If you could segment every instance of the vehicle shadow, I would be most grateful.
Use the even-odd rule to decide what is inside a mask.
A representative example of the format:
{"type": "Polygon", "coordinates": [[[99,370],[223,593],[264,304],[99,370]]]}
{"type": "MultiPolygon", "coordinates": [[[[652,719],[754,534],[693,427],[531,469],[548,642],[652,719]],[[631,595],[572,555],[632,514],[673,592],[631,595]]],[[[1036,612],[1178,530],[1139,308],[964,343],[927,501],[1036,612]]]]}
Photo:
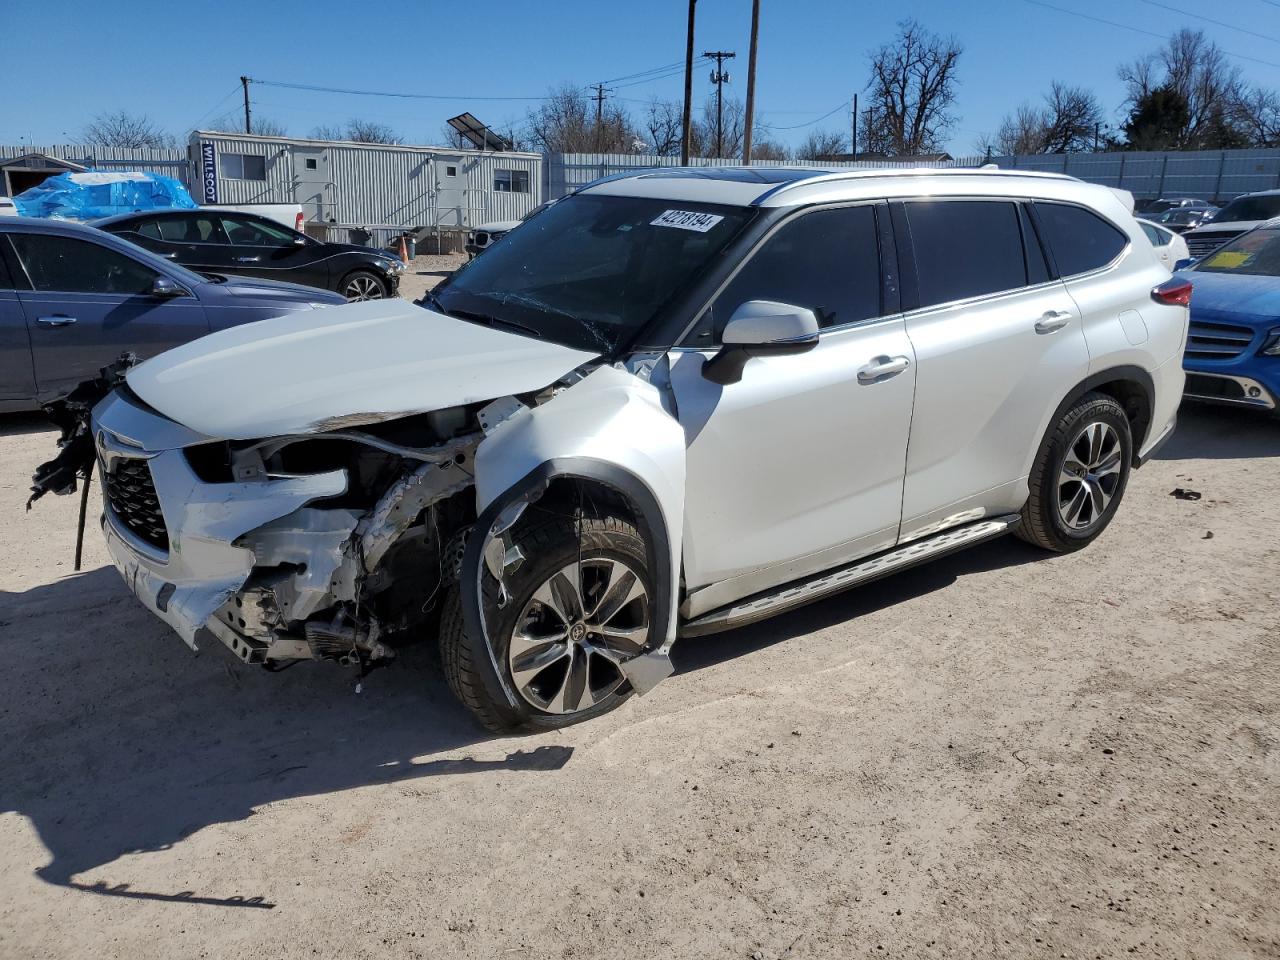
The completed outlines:
{"type": "Polygon", "coordinates": [[[1186,401],[1179,408],[1177,429],[1171,438],[1157,453],[1154,459],[1168,461],[1204,459],[1247,459],[1280,457],[1280,420],[1262,411],[1223,407],[1186,401]]]}
{"type": "Polygon", "coordinates": [[[673,647],[672,657],[678,673],[692,672],[876,612],[950,586],[962,576],[1045,560],[1055,555],[1010,536],[1004,536],[991,541],[851,589],[793,611],[756,624],[700,638],[693,638],[679,642],[673,647]]]}
{"type": "Polygon", "coordinates": [[[15,436],[56,430],[57,429],[49,418],[43,412],[23,412],[0,414],[0,436],[15,436]]]}
{"type": "Polygon", "coordinates": [[[196,659],[179,639],[131,598],[114,569],[104,567],[20,593],[0,593],[0,650],[11,662],[0,683],[0,811],[15,811],[31,821],[52,858],[35,872],[47,882],[101,895],[270,908],[271,890],[244,891],[232,897],[213,898],[185,888],[145,891],[93,875],[125,854],[162,851],[207,826],[244,820],[260,807],[282,799],[331,794],[363,786],[493,771],[548,771],[565,766],[573,747],[552,744],[514,749],[484,745],[490,738],[448,694],[429,643],[409,650],[390,667],[370,674],[355,693],[356,671],[327,664],[301,664],[278,675],[243,665],[211,640],[196,659]]]}

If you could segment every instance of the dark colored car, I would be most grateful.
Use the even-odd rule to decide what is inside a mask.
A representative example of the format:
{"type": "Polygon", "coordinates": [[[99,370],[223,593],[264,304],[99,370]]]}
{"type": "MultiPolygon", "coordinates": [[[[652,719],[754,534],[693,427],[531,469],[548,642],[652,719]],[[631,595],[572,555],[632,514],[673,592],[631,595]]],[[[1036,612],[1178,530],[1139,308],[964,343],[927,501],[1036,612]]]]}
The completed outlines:
{"type": "Polygon", "coordinates": [[[1169,209],[1160,214],[1150,216],[1153,221],[1160,224],[1177,233],[1182,233],[1199,226],[1212,218],[1217,212],[1217,208],[1204,208],[1181,207],[1169,209]]]}
{"type": "Polygon", "coordinates": [[[163,210],[122,215],[95,221],[94,226],[124,238],[197,272],[247,276],[292,282],[336,291],[350,301],[374,299],[396,295],[404,263],[389,253],[363,246],[318,241],[265,217],[248,213],[204,208],[195,210],[163,210]]]}
{"type": "Polygon", "coordinates": [[[1189,336],[1184,355],[1187,397],[1280,413],[1280,220],[1262,225],[1225,244],[1176,276],[1193,284],[1189,336]]]}
{"type": "Polygon", "coordinates": [[[25,218],[0,218],[0,411],[35,409],[95,376],[125,350],[145,358],[217,330],[301,310],[345,302],[340,295],[304,286],[263,280],[202,276],[147,252],[121,238],[80,224],[25,218]]]}

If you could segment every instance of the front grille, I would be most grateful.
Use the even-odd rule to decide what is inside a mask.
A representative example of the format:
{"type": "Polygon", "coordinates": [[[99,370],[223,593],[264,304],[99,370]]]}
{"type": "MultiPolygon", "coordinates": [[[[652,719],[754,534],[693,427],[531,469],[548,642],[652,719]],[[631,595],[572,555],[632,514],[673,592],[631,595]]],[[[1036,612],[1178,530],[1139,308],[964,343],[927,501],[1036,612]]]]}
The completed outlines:
{"type": "Polygon", "coordinates": [[[489,242],[489,233],[481,231],[475,234],[475,245],[481,247],[487,246],[489,242]]]}
{"type": "Polygon", "coordinates": [[[1191,322],[1186,353],[1188,358],[1207,360],[1229,360],[1239,356],[1246,350],[1255,335],[1254,331],[1248,327],[1221,323],[1191,322]]]}
{"type": "Polygon", "coordinates": [[[104,497],[114,516],[128,529],[146,543],[162,551],[168,551],[169,540],[147,460],[136,458],[121,458],[114,461],[114,472],[103,471],[104,497]]]}
{"type": "Polygon", "coordinates": [[[1245,400],[1246,395],[1243,386],[1235,380],[1216,376],[1187,373],[1186,378],[1184,392],[1196,397],[1235,401],[1245,400]]]}
{"type": "Polygon", "coordinates": [[[1213,251],[1226,242],[1235,238],[1239,233],[1235,231],[1198,235],[1189,235],[1185,237],[1191,257],[1198,259],[1213,251]]]}

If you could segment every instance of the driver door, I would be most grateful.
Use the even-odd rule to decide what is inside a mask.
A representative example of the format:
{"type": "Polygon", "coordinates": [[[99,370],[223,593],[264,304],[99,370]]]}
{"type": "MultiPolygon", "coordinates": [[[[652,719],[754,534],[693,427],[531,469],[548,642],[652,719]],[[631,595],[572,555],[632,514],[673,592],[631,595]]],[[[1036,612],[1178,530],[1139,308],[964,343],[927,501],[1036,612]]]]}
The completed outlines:
{"type": "Polygon", "coordinates": [[[248,215],[222,215],[221,220],[225,233],[230,242],[228,269],[240,274],[316,286],[327,286],[327,266],[323,263],[316,263],[313,247],[303,236],[266,219],[248,215]]]}
{"type": "Polygon", "coordinates": [[[894,546],[898,540],[907,446],[914,390],[914,355],[899,309],[891,233],[884,205],[873,203],[818,210],[793,217],[775,228],[716,296],[684,346],[671,352],[671,383],[688,449],[683,571],[689,596],[684,614],[691,617],[740,598],[894,546]],[[739,382],[720,387],[701,376],[701,365],[715,353],[719,332],[734,309],[747,300],[777,301],[813,309],[821,327],[819,345],[804,354],[750,359],[739,382]]]}

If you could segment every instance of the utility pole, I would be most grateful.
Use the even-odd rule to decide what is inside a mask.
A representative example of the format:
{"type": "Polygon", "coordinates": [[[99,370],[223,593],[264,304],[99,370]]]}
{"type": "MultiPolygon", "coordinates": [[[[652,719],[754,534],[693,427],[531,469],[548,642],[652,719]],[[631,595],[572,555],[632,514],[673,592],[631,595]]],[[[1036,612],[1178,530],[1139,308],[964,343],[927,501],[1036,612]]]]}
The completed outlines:
{"type": "Polygon", "coordinates": [[[598,83],[594,85],[596,92],[593,98],[596,102],[596,114],[594,140],[597,153],[602,152],[601,137],[602,139],[603,104],[606,94],[613,91],[604,87],[603,83],[598,83]]]}
{"type": "Polygon", "coordinates": [[[720,159],[723,155],[722,96],[723,84],[730,81],[730,77],[723,69],[723,60],[732,59],[737,55],[733,52],[717,51],[708,51],[703,53],[703,57],[716,59],[716,67],[711,74],[711,82],[716,86],[716,157],[720,159]]]}
{"type": "Polygon", "coordinates": [[[688,166],[691,135],[692,68],[694,43],[696,0],[689,0],[684,88],[684,100],[682,124],[681,161],[682,166],[688,166]]]}
{"type": "Polygon", "coordinates": [[[243,92],[245,134],[251,134],[251,119],[249,89],[250,78],[246,76],[241,76],[240,80],[242,84],[243,92]]]}
{"type": "Polygon", "coordinates": [[[856,163],[858,150],[857,144],[858,132],[858,95],[855,93],[852,98],[851,139],[851,160],[856,163]]]}
{"type": "Polygon", "coordinates": [[[751,159],[755,84],[757,57],[760,0],[753,0],[746,99],[743,140],[743,165],[750,165],[751,159]]]}

